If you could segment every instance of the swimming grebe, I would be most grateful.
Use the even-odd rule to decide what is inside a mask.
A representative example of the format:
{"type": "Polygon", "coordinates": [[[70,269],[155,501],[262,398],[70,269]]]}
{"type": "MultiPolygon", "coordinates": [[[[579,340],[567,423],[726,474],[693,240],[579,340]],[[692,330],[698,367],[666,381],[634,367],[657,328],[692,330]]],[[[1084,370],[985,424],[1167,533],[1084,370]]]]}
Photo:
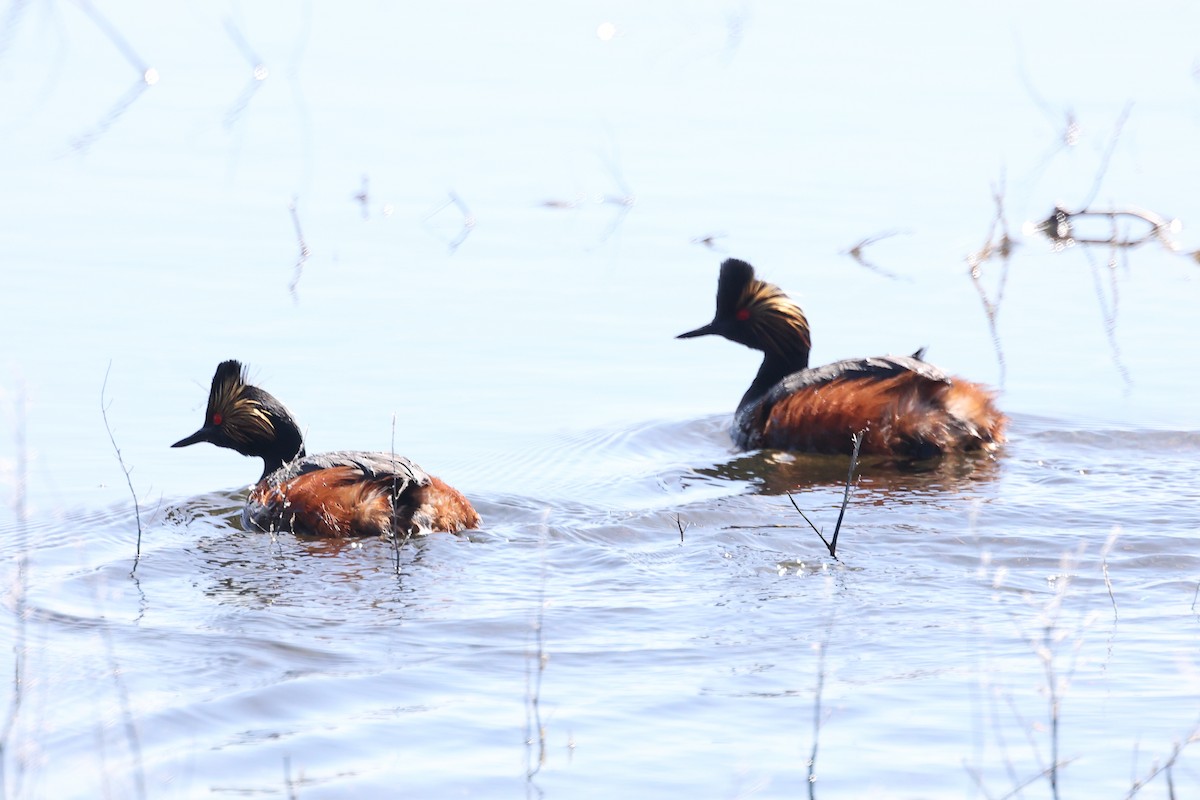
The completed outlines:
{"type": "Polygon", "coordinates": [[[742,449],[768,448],[821,453],[850,453],[853,433],[866,430],[861,453],[923,458],[954,451],[993,450],[1002,443],[1006,417],[994,407],[994,393],[980,385],[955,378],[923,360],[923,349],[911,356],[887,356],[843,360],[816,368],[808,368],[811,341],[808,323],[801,309],[778,287],[756,278],[752,265],[732,258],[721,264],[714,319],[709,324],[676,337],[686,338],[715,334],[765,353],[761,367],[735,412],[732,436],[742,449]]]}
{"type": "Polygon", "coordinates": [[[268,392],[246,383],[246,371],[240,362],[231,359],[220,364],[214,374],[203,428],[172,445],[179,448],[204,441],[264,460],[264,472],[252,489],[243,512],[243,523],[263,531],[287,531],[329,537],[401,534],[429,531],[458,531],[479,526],[480,517],[462,494],[407,459],[385,453],[345,451],[306,456],[301,431],[287,408],[268,392]]]}

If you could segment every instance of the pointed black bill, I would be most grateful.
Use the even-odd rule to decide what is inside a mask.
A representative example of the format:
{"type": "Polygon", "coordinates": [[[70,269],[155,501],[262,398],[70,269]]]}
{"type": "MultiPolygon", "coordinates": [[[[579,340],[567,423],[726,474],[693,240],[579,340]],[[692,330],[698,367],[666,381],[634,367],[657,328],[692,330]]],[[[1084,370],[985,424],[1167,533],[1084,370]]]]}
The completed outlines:
{"type": "Polygon", "coordinates": [[[195,443],[211,441],[211,429],[208,427],[204,427],[191,435],[182,439],[171,445],[172,448],[176,448],[189,446],[195,443]]]}
{"type": "Polygon", "coordinates": [[[707,324],[699,328],[678,335],[674,338],[681,339],[692,338],[707,335],[719,335],[715,321],[707,324]]]}

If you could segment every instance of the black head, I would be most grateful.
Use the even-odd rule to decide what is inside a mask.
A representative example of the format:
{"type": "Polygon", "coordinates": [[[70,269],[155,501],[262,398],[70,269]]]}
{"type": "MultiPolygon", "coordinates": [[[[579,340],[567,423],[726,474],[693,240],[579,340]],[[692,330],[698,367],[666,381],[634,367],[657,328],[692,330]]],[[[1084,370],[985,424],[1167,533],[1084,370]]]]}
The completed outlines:
{"type": "Polygon", "coordinates": [[[244,455],[264,458],[264,476],[304,453],[303,438],[295,421],[284,405],[266,391],[246,383],[245,367],[235,359],[220,363],[214,375],[207,406],[204,425],[193,434],[175,443],[171,447],[184,447],[200,442],[208,442],[220,447],[232,449],[244,455]]]}
{"type": "Polygon", "coordinates": [[[779,287],[756,278],[753,267],[745,261],[728,258],[721,266],[716,302],[716,313],[711,323],[676,337],[688,338],[706,335],[720,335],[730,340],[787,360],[796,370],[807,367],[811,341],[808,324],[803,312],[779,287]]]}

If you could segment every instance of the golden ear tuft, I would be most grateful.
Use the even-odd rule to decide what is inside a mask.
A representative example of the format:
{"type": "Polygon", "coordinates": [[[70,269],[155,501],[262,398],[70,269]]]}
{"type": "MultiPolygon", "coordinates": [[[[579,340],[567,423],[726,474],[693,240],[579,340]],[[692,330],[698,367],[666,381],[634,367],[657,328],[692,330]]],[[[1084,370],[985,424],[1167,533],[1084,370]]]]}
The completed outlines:
{"type": "Polygon", "coordinates": [[[208,403],[206,424],[219,426],[229,440],[244,444],[253,439],[274,439],[275,427],[261,400],[264,393],[246,382],[246,367],[236,360],[221,362],[214,375],[208,403]]]}

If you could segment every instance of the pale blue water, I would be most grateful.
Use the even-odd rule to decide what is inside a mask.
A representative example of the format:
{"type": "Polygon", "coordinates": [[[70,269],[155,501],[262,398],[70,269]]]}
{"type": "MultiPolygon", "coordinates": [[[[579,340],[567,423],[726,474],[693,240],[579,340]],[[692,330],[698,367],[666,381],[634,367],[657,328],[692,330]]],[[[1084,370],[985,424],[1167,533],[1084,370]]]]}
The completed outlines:
{"type": "MultiPolygon", "coordinates": [[[[1200,359],[1192,344],[1200,267],[1185,254],[1197,248],[1197,12],[1189,5],[1075,7],[954,5],[919,12],[893,5],[783,8],[722,2],[645,8],[637,4],[392,6],[13,3],[0,16],[0,264],[0,433],[0,539],[5,573],[0,708],[5,797],[1008,797],[1116,797],[1196,792],[1200,613],[1196,607],[1200,359]],[[797,297],[813,325],[815,362],[928,347],[929,359],[955,373],[1001,386],[1012,442],[997,459],[948,462],[926,472],[862,468],[833,560],[797,515],[786,492],[829,533],[842,498],[845,461],[732,453],[728,418],[757,367],[754,353],[724,341],[672,338],[710,319],[717,266],[734,254],[797,297]],[[487,523],[478,533],[424,538],[395,553],[384,541],[336,545],[242,532],[237,512],[258,464],[217,448],[169,449],[199,424],[214,365],[235,357],[297,414],[311,449],[396,449],[469,494],[487,523]],[[1155,241],[1127,251],[1077,247],[1058,252],[1022,224],[1090,200],[1094,208],[1142,208],[1182,223],[1173,253],[1155,241]],[[1015,248],[997,320],[1003,371],[966,262],[988,239],[999,184],[1015,248]],[[106,370],[108,417],[138,499],[144,538],[135,578],[136,510],[99,413],[106,370]],[[862,252],[874,270],[845,255],[859,240],[894,231],[862,252]]],[[[983,284],[995,292],[1002,261],[983,264],[983,284]]]]}

